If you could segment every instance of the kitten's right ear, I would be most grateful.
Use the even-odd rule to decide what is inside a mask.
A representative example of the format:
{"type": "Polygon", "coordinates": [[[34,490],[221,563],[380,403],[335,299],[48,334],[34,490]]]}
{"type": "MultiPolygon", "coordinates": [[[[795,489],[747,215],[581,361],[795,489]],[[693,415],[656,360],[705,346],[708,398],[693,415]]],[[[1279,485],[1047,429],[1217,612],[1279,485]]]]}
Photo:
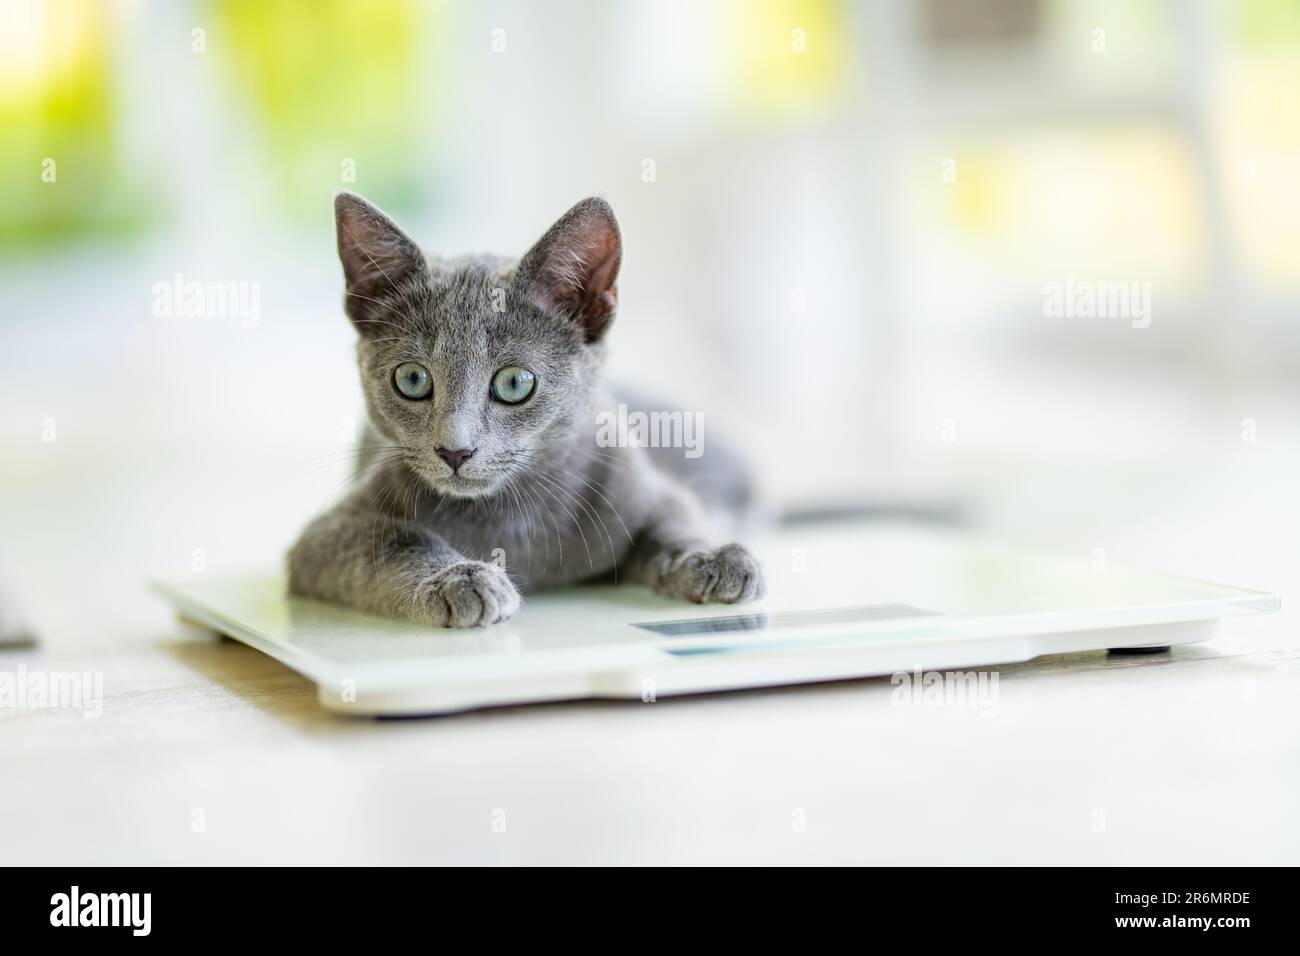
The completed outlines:
{"type": "Polygon", "coordinates": [[[345,309],[362,333],[385,310],[383,304],[375,301],[385,291],[399,284],[401,279],[428,268],[425,259],[418,247],[396,224],[377,208],[359,196],[343,191],[334,198],[338,251],[346,282],[345,309]]]}
{"type": "Polygon", "coordinates": [[[592,197],[579,202],[557,221],[521,260],[517,271],[526,294],[542,311],[562,314],[579,324],[588,343],[596,342],[604,335],[614,317],[617,305],[617,282],[622,250],[619,228],[612,209],[604,199],[592,197]]]}

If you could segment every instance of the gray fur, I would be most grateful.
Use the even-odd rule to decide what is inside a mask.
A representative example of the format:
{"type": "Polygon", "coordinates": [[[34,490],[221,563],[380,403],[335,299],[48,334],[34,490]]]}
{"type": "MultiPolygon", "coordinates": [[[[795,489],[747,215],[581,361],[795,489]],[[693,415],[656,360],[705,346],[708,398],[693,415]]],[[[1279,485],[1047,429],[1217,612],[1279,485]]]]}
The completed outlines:
{"type": "MultiPolygon", "coordinates": [[[[621,242],[612,209],[597,197],[578,202],[518,264],[491,256],[444,260],[426,257],[386,216],[359,197],[344,193],[335,200],[340,250],[347,287],[344,307],[360,334],[357,353],[369,419],[362,467],[352,492],[308,526],[287,556],[291,592],[440,627],[495,624],[516,612],[522,591],[600,579],[642,583],[667,596],[699,602],[743,602],[761,595],[764,583],[759,565],[741,545],[716,546],[706,511],[686,483],[654,465],[645,448],[597,446],[597,413],[618,406],[602,378],[605,333],[614,315],[621,242]],[[494,372],[510,364],[530,369],[538,378],[533,396],[511,407],[488,397],[494,372]],[[427,367],[433,379],[432,397],[416,402],[401,396],[393,385],[393,369],[411,360],[427,367]],[[434,452],[437,447],[477,449],[457,473],[434,452]]],[[[696,487],[715,489],[711,507],[748,502],[748,484],[730,456],[720,456],[724,477],[709,477],[711,448],[689,464],[696,487]]]]}

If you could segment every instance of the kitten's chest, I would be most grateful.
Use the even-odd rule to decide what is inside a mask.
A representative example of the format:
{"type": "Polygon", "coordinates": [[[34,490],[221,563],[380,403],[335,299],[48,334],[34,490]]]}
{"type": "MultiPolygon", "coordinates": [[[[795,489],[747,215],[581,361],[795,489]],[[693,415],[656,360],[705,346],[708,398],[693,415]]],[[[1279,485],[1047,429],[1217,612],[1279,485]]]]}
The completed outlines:
{"type": "Polygon", "coordinates": [[[432,515],[430,527],[467,558],[493,563],[505,569],[516,584],[525,589],[544,588],[617,575],[630,549],[634,530],[612,504],[596,496],[556,487],[540,489],[516,488],[479,514],[460,514],[453,517],[432,515]]]}

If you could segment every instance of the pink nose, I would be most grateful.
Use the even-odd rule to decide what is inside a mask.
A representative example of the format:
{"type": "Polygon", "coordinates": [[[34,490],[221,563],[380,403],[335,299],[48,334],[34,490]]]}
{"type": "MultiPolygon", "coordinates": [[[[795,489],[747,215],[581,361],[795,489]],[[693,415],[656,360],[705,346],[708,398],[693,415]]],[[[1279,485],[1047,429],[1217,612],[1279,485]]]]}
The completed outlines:
{"type": "Polygon", "coordinates": [[[465,449],[451,450],[441,447],[435,449],[437,455],[452,468],[453,474],[457,473],[460,466],[476,452],[476,449],[465,449]]]}

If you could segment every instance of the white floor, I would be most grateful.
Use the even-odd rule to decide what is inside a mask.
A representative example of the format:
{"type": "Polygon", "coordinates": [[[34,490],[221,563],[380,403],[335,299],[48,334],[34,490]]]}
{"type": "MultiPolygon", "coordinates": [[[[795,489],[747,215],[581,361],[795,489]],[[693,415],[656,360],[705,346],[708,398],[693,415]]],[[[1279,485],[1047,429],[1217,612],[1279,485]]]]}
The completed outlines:
{"type": "Polygon", "coordinates": [[[89,720],[72,711],[6,714],[1,834],[10,863],[283,862],[586,862],[1175,863],[1295,863],[1300,844],[1294,819],[1298,761],[1296,685],[1300,655],[1293,649],[1239,653],[1262,635],[1256,622],[1240,621],[1215,645],[1176,651],[1170,660],[1052,659],[1001,672],[996,717],[965,709],[902,709],[892,705],[890,684],[880,680],[636,704],[592,703],[537,706],[433,720],[378,722],[331,718],[317,709],[312,688],[292,673],[236,643],[161,635],[152,646],[60,663],[103,670],[108,691],[103,716],[89,720]]]}

